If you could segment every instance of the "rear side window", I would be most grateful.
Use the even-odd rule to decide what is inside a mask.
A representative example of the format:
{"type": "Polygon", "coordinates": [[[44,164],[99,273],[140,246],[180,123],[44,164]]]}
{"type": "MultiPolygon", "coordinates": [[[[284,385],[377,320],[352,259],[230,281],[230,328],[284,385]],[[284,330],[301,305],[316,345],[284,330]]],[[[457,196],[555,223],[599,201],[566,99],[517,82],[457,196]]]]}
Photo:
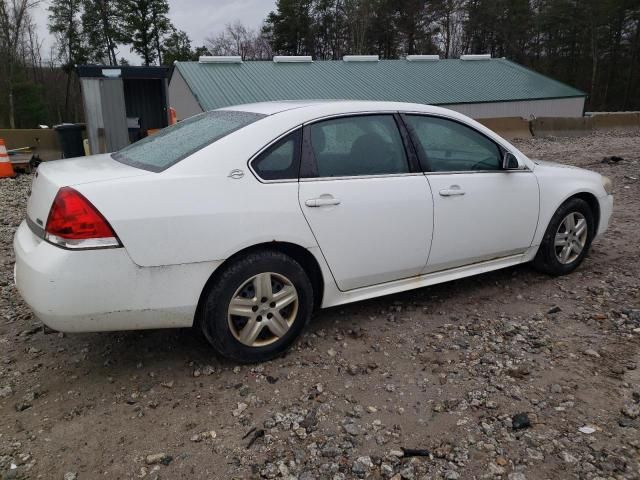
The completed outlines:
{"type": "Polygon", "coordinates": [[[318,122],[310,126],[310,139],[319,177],[355,176],[406,173],[409,169],[402,139],[392,115],[368,115],[346,117],[318,122]]]}
{"type": "Polygon", "coordinates": [[[161,171],[177,163],[193,153],[235,131],[264,117],[265,115],[249,112],[229,111],[212,111],[195,116],[162,130],[158,133],[128,146],[112,155],[115,160],[140,168],[156,172],[161,171]]]}
{"type": "Polygon", "coordinates": [[[279,180],[298,179],[299,169],[300,145],[301,131],[297,130],[278,141],[263,152],[253,161],[251,165],[257,175],[264,180],[279,180]]]}

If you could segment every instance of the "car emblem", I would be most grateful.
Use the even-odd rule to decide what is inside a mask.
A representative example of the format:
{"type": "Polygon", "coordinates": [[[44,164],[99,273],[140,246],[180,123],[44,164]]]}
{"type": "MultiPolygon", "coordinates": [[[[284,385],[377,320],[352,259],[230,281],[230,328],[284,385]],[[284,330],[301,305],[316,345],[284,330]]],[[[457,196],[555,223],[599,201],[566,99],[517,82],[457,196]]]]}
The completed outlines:
{"type": "Polygon", "coordinates": [[[244,173],[242,170],[238,169],[234,169],[229,173],[228,177],[231,178],[235,179],[239,179],[243,178],[244,174],[244,173]]]}

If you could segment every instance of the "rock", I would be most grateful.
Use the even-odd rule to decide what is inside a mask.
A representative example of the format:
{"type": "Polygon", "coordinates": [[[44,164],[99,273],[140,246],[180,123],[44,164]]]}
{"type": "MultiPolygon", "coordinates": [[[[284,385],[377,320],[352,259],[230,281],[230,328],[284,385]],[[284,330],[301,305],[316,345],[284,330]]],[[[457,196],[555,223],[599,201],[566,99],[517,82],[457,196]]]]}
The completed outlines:
{"type": "Polygon", "coordinates": [[[551,308],[547,311],[547,314],[555,314],[561,312],[562,310],[559,306],[555,306],[551,308]]]}
{"type": "Polygon", "coordinates": [[[490,463],[488,466],[488,472],[495,476],[498,475],[504,475],[505,471],[505,468],[494,463],[490,463]]]}
{"type": "Polygon", "coordinates": [[[12,395],[14,393],[11,387],[12,386],[6,385],[8,386],[1,387],[0,390],[0,398],[7,398],[12,395]]]}
{"type": "Polygon", "coordinates": [[[550,392],[554,394],[558,394],[562,393],[562,387],[558,384],[552,384],[550,387],[550,392]]]}
{"type": "Polygon", "coordinates": [[[583,426],[578,429],[581,433],[589,435],[590,434],[594,433],[596,430],[595,428],[588,426],[583,426]]]}
{"type": "Polygon", "coordinates": [[[417,477],[415,477],[415,473],[413,467],[410,465],[408,465],[399,472],[402,480],[413,480],[417,477]]]}
{"type": "Polygon", "coordinates": [[[344,430],[350,435],[354,436],[358,436],[361,432],[360,428],[355,424],[351,423],[344,425],[344,430]]]}
{"type": "Polygon", "coordinates": [[[586,349],[583,353],[588,356],[590,356],[596,358],[600,358],[600,355],[596,350],[592,349],[586,349]]]}
{"type": "Polygon", "coordinates": [[[17,412],[21,412],[31,407],[32,405],[31,403],[26,401],[21,401],[23,402],[19,402],[15,405],[15,409],[17,412]]]}
{"type": "Polygon", "coordinates": [[[567,463],[573,464],[578,462],[578,458],[566,451],[561,452],[561,458],[567,463]]]}
{"type": "Polygon", "coordinates": [[[354,474],[360,477],[366,476],[373,467],[373,464],[369,456],[358,457],[358,458],[352,465],[351,469],[354,474]]]}
{"type": "Polygon", "coordinates": [[[626,402],[621,409],[621,413],[627,417],[631,419],[635,419],[639,417],[640,415],[640,405],[636,403],[626,402]]]}
{"type": "Polygon", "coordinates": [[[526,413],[520,413],[512,416],[512,429],[517,430],[528,428],[531,426],[530,419],[526,413]]]}
{"type": "Polygon", "coordinates": [[[392,477],[394,473],[394,469],[393,468],[390,464],[386,463],[383,462],[380,466],[380,472],[384,478],[388,478],[392,477]]]}
{"type": "Polygon", "coordinates": [[[526,480],[526,476],[523,473],[519,472],[513,472],[509,474],[507,478],[509,480],[526,480]]]}
{"type": "Polygon", "coordinates": [[[210,430],[193,435],[190,439],[193,442],[199,443],[200,442],[207,439],[214,439],[217,437],[217,433],[213,430],[210,430]]]}
{"type": "Polygon", "coordinates": [[[459,480],[460,476],[461,475],[457,472],[453,470],[448,470],[444,472],[444,479],[447,480],[459,480]]]}
{"type": "Polygon", "coordinates": [[[237,404],[237,408],[232,411],[232,415],[235,417],[237,417],[241,415],[248,407],[248,404],[244,403],[245,402],[241,402],[237,404]]]}
{"type": "Polygon", "coordinates": [[[146,456],[145,461],[147,465],[161,464],[165,465],[169,465],[174,458],[164,453],[156,453],[158,454],[153,454],[146,456]]]}
{"type": "Polygon", "coordinates": [[[611,156],[605,156],[601,161],[601,163],[613,165],[618,164],[618,163],[623,161],[625,159],[622,157],[613,155],[611,156]]]}
{"type": "Polygon", "coordinates": [[[77,480],[78,476],[77,473],[73,472],[66,472],[64,475],[64,480],[77,480]]]}
{"type": "Polygon", "coordinates": [[[624,417],[623,417],[618,420],[618,425],[621,427],[626,428],[633,427],[634,425],[633,421],[631,419],[624,417]]]}
{"type": "Polygon", "coordinates": [[[315,409],[311,409],[305,417],[300,424],[301,427],[307,430],[311,429],[315,426],[317,422],[317,418],[316,417],[317,413],[315,409]]]}

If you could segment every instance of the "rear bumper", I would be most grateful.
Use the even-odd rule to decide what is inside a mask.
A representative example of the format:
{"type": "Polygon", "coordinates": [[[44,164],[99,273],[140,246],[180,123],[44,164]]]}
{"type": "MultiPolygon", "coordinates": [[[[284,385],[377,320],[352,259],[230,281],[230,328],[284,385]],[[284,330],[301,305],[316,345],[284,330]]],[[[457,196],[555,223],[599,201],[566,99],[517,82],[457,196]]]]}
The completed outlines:
{"type": "Polygon", "coordinates": [[[14,238],[15,264],[15,282],[19,292],[38,318],[53,329],[66,332],[89,332],[159,328],[188,327],[192,325],[197,304],[204,285],[220,262],[209,262],[157,267],[139,267],[132,261],[124,248],[77,251],[65,250],[42,240],[23,222],[19,227],[14,238]]]}

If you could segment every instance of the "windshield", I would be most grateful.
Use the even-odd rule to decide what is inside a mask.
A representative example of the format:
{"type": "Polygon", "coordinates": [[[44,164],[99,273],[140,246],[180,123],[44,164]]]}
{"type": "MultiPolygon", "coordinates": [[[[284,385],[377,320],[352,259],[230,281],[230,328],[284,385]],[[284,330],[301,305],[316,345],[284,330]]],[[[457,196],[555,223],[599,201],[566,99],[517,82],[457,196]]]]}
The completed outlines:
{"type": "Polygon", "coordinates": [[[155,134],[128,146],[112,155],[115,160],[136,167],[156,172],[161,171],[177,163],[193,153],[235,131],[266,116],[265,115],[251,112],[229,111],[211,111],[191,117],[177,124],[166,128],[155,134]]]}

